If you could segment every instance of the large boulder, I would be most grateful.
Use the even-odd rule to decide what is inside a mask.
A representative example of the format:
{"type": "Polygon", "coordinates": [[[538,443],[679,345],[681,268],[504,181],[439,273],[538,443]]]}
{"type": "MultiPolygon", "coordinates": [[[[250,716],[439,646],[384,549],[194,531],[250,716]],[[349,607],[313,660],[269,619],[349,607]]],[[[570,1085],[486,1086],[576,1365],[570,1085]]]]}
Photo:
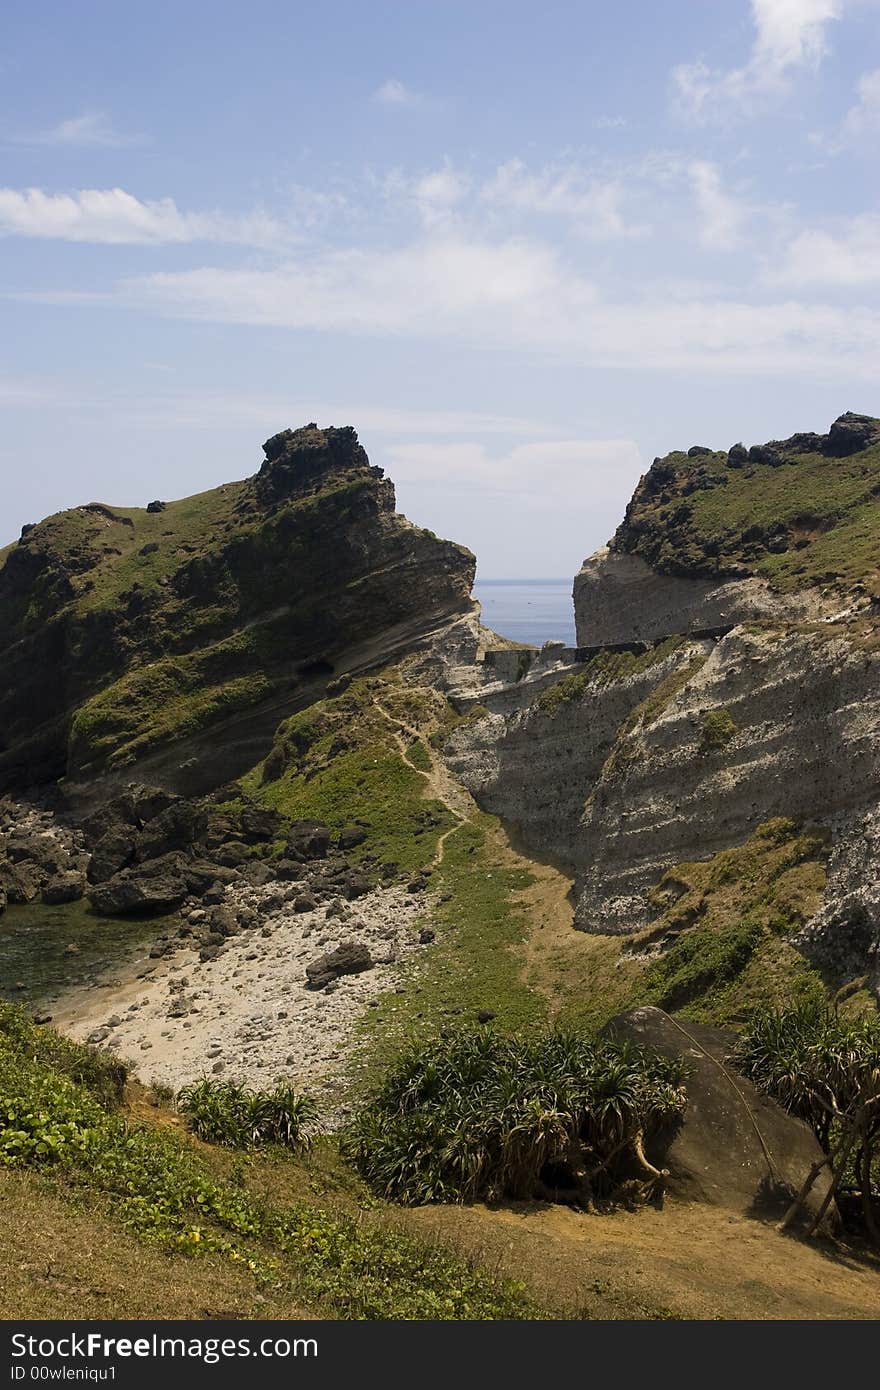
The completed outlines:
{"type": "Polygon", "coordinates": [[[42,891],[42,901],[48,905],[62,904],[77,901],[83,897],[85,886],[84,876],[76,870],[67,870],[55,875],[49,879],[42,891]]]}
{"type": "Polygon", "coordinates": [[[320,989],[336,980],[340,975],[359,973],[372,968],[375,963],[367,946],[362,943],[347,941],[334,950],[319,957],[306,966],[307,984],[311,989],[320,989]]]}
{"type": "MultiPolygon", "coordinates": [[[[686,1112],[678,1126],[653,1135],[645,1150],[654,1163],[669,1170],[668,1190],[684,1198],[708,1203],[755,1216],[781,1217],[821,1151],[811,1130],[754,1087],[728,1061],[737,1037],[733,1032],[674,1018],[655,1007],[642,1007],[615,1017],[605,1028],[605,1035],[651,1048],[668,1057],[683,1057],[688,1067],[686,1112]]],[[[828,1176],[823,1172],[813,1189],[806,1210],[813,1215],[827,1190],[828,1176]]]]}
{"type": "Polygon", "coordinates": [[[288,833],[286,847],[286,856],[293,860],[304,861],[325,858],[328,854],[332,837],[329,827],[322,823],[312,820],[302,820],[291,823],[288,833]]]}
{"type": "Polygon", "coordinates": [[[182,866],[177,856],[171,855],[142,866],[125,869],[105,882],[91,887],[88,896],[94,910],[102,915],[114,916],[158,914],[172,910],[180,905],[188,893],[188,886],[182,871],[182,866]]]}

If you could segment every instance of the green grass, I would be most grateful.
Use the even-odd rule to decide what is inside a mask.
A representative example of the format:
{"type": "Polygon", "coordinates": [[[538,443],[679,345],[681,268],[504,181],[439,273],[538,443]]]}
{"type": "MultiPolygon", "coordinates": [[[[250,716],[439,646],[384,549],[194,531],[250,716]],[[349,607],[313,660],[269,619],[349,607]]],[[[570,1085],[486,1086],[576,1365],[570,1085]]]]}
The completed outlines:
{"type": "MultiPolygon", "coordinates": [[[[642,931],[625,937],[578,936],[558,951],[544,982],[555,1000],[557,1022],[566,1027],[596,1027],[628,1008],[651,1003],[705,1023],[738,1026],[761,1010],[793,1003],[828,999],[835,989],[787,940],[818,910],[824,895],[828,841],[825,833],[780,818],[762,824],[744,844],[726,849],[707,860],[682,863],[666,871],[648,895],[650,922],[642,931]]],[[[862,1009],[865,1000],[854,996],[845,1003],[848,1010],[862,1009]]]]}
{"type": "Polygon", "coordinates": [[[547,1002],[524,981],[520,949],[527,932],[526,910],[516,897],[532,880],[527,871],[510,865],[496,850],[495,819],[479,813],[447,839],[444,861],[431,880],[433,902],[426,906],[426,920],[436,932],[436,941],[410,964],[399,988],[382,995],[360,1026],[360,1065],[367,1079],[373,1079],[406,1047],[414,1032],[428,1031],[459,1019],[474,1018],[482,1010],[492,1011],[499,1026],[516,1031],[545,1024],[547,1002]]]}
{"type": "Polygon", "coordinates": [[[487,1319],[541,1316],[518,1285],[496,1280],[458,1256],[389,1227],[367,1226],[353,1217],[299,1201],[284,1206],[250,1190],[241,1165],[221,1176],[192,1143],[174,1129],[135,1124],[103,1104],[93,1088],[73,1081],[40,1057],[39,1036],[21,1013],[6,1005],[1,1013],[8,1026],[0,1034],[0,1166],[41,1170],[62,1198],[108,1216],[131,1235],[176,1257],[210,1255],[251,1272],[256,1289],[277,1293],[289,1289],[319,1316],[365,1319],[487,1319]]]}
{"type": "MultiPolygon", "coordinates": [[[[417,693],[402,686],[393,673],[354,681],[340,696],[319,702],[280,725],[270,757],[241,782],[248,796],[292,819],[317,819],[338,830],[357,820],[367,829],[367,839],[352,857],[371,856],[398,865],[403,873],[429,866],[441,834],[456,823],[442,803],[425,797],[425,779],[404,761],[391,725],[381,712],[380,705],[411,726],[433,714],[432,705],[417,693]]],[[[426,748],[418,742],[408,748],[408,756],[417,767],[431,765],[426,748]]]]}
{"type": "Polygon", "coordinates": [[[737,727],[729,711],[723,708],[708,711],[704,717],[701,730],[700,751],[706,753],[720,751],[734,738],[737,732],[737,727]]]}
{"type": "Polygon", "coordinates": [[[592,658],[581,671],[563,678],[542,691],[535,702],[535,707],[545,713],[552,713],[562,705],[581,700],[593,689],[600,689],[651,669],[673,655],[687,640],[682,637],[673,635],[643,653],[601,651],[592,658]]]}
{"type": "Polygon", "coordinates": [[[725,452],[690,457],[677,451],[660,460],[636,493],[614,543],[622,550],[640,555],[655,567],[668,572],[716,574],[751,572],[765,577],[781,591],[817,584],[866,588],[871,594],[880,594],[880,443],[842,459],[819,454],[790,452],[779,466],[749,461],[741,468],[729,468],[725,452]]]}

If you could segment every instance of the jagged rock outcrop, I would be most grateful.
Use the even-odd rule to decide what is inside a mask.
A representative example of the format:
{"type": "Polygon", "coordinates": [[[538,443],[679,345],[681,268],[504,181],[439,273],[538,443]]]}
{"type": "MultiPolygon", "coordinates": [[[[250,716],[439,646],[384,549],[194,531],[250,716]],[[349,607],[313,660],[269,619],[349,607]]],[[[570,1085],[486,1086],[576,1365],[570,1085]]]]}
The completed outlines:
{"type": "Polygon", "coordinates": [[[757,577],[724,580],[657,572],[639,555],[603,548],[585,560],[575,579],[573,591],[577,638],[579,647],[611,646],[635,642],[656,642],[674,633],[719,633],[741,623],[758,620],[815,620],[840,608],[840,599],[823,601],[816,592],[779,594],[768,581],[757,577]]]}
{"type": "Polygon", "coordinates": [[[138,510],[92,504],[48,518],[0,555],[0,657],[5,677],[0,697],[0,790],[69,777],[80,781],[144,764],[148,780],[192,792],[218,785],[259,761],[283,715],[318,697],[338,669],[360,669],[407,650],[440,624],[470,610],[474,560],[469,551],[417,528],[394,512],[394,486],[368,460],[354,430],[309,427],[276,435],[265,444],[266,459],[256,477],[189,499],[138,510]]]}
{"type": "Polygon", "coordinates": [[[830,616],[842,607],[880,595],[880,540],[877,535],[876,510],[880,476],[880,420],[850,413],[840,417],[826,435],[800,434],[746,450],[741,444],[720,453],[700,446],[656,458],[638,486],[610,546],[587,559],[573,584],[578,646],[604,645],[636,640],[654,641],[673,633],[725,628],[754,619],[806,620],[830,616]]]}

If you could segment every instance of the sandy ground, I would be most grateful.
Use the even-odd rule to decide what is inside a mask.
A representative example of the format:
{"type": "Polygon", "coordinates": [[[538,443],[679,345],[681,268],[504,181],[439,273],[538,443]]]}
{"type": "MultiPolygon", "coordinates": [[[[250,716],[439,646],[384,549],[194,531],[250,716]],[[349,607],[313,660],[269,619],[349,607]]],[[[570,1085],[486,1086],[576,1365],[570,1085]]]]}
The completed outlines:
{"type": "Polygon", "coordinates": [[[607,1305],[617,1305],[616,1317],[669,1316],[703,1319],[876,1319],[880,1314],[880,1260],[872,1254],[832,1243],[808,1242],[778,1234],[772,1226],[719,1207],[668,1200],[661,1211],[649,1206],[632,1213],[620,1210],[604,1215],[588,1215],[560,1207],[524,1209],[425,1207],[405,1213],[406,1226],[478,1255],[488,1265],[524,1281],[546,1303],[580,1310],[588,1316],[607,1316],[607,1305]]]}
{"type": "Polygon", "coordinates": [[[398,984],[401,964],[419,949],[418,922],[425,919],[426,901],[398,887],[379,888],[343,908],[345,916],[328,916],[325,904],[309,912],[294,913],[291,902],[307,885],[283,885],[287,902],[267,913],[264,905],[278,898],[278,884],[259,889],[235,887],[227,891],[227,905],[262,908],[258,925],[230,938],[215,959],[201,963],[196,943],[187,938],[182,949],[159,961],[146,977],[132,965],[127,976],[115,969],[111,985],[101,980],[62,999],[53,1012],[53,1025],[80,1041],[94,1039],[98,1047],[121,1056],[140,1080],[178,1088],[208,1073],[262,1087],[286,1078],[320,1095],[326,1119],[336,1118],[332,1079],[361,1016],[375,997],[398,984]],[[377,965],[361,974],[345,976],[320,991],[306,987],[305,965],[347,940],[367,944],[377,965]]]}

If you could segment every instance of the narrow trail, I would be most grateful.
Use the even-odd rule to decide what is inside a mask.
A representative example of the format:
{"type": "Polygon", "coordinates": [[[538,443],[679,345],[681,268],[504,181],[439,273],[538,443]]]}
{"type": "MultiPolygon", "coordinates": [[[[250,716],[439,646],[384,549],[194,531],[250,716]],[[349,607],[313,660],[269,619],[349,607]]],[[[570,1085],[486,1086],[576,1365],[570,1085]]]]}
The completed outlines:
{"type": "Polygon", "coordinates": [[[425,780],[426,794],[439,802],[449,811],[456,823],[440,835],[431,862],[431,868],[436,868],[443,864],[447,840],[469,821],[477,808],[473,800],[463,787],[458,784],[417,729],[396,717],[374,697],[374,706],[390,726],[404,763],[425,780]],[[419,742],[426,751],[430,764],[429,769],[420,768],[410,758],[406,735],[413,742],[419,742]]]}
{"type": "MultiPolygon", "coordinates": [[[[522,854],[514,847],[504,825],[499,822],[490,833],[493,849],[500,862],[508,868],[528,871],[531,881],[515,898],[527,914],[527,931],[521,948],[524,981],[545,998],[550,1019],[554,1020],[559,1008],[559,996],[543,966],[546,958],[555,956],[563,942],[569,946],[575,934],[573,928],[572,879],[555,867],[522,854]]],[[[390,726],[404,763],[424,779],[426,794],[445,806],[456,822],[440,836],[431,865],[433,869],[442,865],[447,841],[478,814],[479,808],[470,793],[458,782],[418,729],[393,714],[374,697],[374,706],[390,726]],[[419,768],[410,758],[408,749],[411,742],[420,742],[430,761],[430,769],[419,768]]]]}

